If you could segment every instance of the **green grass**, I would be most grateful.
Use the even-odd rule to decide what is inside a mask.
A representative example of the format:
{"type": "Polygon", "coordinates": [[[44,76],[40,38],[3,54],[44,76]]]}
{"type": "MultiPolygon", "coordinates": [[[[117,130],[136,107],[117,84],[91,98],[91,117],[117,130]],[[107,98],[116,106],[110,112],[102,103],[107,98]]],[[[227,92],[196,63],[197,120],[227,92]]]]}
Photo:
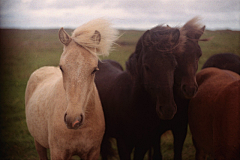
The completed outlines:
{"type": "MultiPolygon", "coordinates": [[[[1,124],[1,150],[0,159],[27,159],[32,160],[39,158],[35,149],[33,138],[28,131],[25,119],[25,110],[24,97],[27,81],[31,73],[38,68],[43,66],[50,65],[57,66],[62,52],[62,46],[58,39],[58,30],[0,30],[1,37],[0,40],[0,57],[1,61],[0,65],[1,69],[0,76],[0,100],[1,108],[0,112],[1,124]]],[[[230,52],[240,55],[240,49],[239,42],[240,32],[226,31],[206,31],[203,38],[214,36],[214,39],[208,42],[199,42],[203,52],[203,55],[199,62],[199,68],[201,68],[204,62],[212,55],[217,53],[230,52]]],[[[131,53],[135,50],[135,46],[139,38],[143,33],[143,31],[128,31],[120,31],[124,33],[117,42],[118,44],[109,56],[102,59],[112,59],[118,61],[125,69],[125,62],[131,53]]],[[[164,159],[173,159],[173,139],[171,133],[167,132],[162,138],[162,151],[164,159]]],[[[195,150],[192,144],[190,131],[188,133],[186,140],[184,144],[183,159],[193,159],[195,150]]],[[[71,30],[66,30],[70,33],[71,33],[71,30]]]]}
{"type": "Polygon", "coordinates": [[[234,53],[238,55],[240,55],[240,32],[236,31],[232,31],[226,30],[228,31],[206,31],[202,37],[200,38],[205,38],[212,37],[213,35],[213,39],[211,41],[205,42],[199,42],[200,45],[202,50],[203,55],[202,55],[201,59],[200,57],[199,66],[200,70],[205,61],[211,56],[218,53],[234,53]]]}

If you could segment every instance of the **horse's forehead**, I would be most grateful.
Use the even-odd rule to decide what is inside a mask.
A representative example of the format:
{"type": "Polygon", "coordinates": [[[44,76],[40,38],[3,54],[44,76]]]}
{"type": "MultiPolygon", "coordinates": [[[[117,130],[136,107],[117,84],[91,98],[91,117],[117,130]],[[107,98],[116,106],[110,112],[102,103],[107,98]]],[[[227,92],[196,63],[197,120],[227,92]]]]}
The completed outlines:
{"type": "Polygon", "coordinates": [[[188,51],[184,53],[188,53],[191,55],[197,54],[202,51],[201,50],[201,49],[198,43],[198,41],[194,40],[189,40],[187,44],[186,42],[185,50],[188,51]],[[192,53],[189,53],[190,51],[192,53]]]}
{"type": "Polygon", "coordinates": [[[162,64],[164,62],[171,61],[169,62],[174,61],[175,61],[175,57],[174,56],[171,52],[166,52],[168,51],[164,52],[160,51],[155,50],[157,51],[151,51],[147,53],[144,53],[146,54],[142,57],[144,61],[147,61],[151,63],[154,62],[160,62],[161,60],[162,64]]]}
{"type": "Polygon", "coordinates": [[[61,61],[65,61],[65,63],[72,64],[76,64],[80,65],[81,64],[85,64],[85,66],[90,65],[95,65],[96,61],[97,63],[97,58],[88,51],[85,49],[81,47],[76,45],[77,46],[74,46],[70,48],[65,48],[63,53],[61,57],[61,61]]]}

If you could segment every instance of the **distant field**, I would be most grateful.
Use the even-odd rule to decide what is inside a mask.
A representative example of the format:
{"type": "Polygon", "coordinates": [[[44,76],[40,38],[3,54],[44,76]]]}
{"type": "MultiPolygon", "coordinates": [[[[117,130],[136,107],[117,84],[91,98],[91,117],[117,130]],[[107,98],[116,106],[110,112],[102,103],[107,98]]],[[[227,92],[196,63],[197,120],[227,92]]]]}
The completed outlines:
{"type": "MultiPolygon", "coordinates": [[[[31,73],[38,68],[46,65],[57,66],[62,52],[62,46],[58,39],[58,30],[2,30],[0,32],[1,37],[0,46],[1,53],[0,54],[0,65],[1,69],[0,76],[0,98],[1,110],[0,114],[1,120],[1,150],[0,159],[20,159],[33,160],[38,158],[33,139],[28,131],[25,119],[25,114],[24,97],[27,81],[31,73]]],[[[211,55],[219,53],[230,52],[240,55],[240,32],[234,31],[206,31],[202,38],[214,36],[214,39],[208,42],[199,42],[202,49],[203,54],[199,62],[199,68],[201,68],[203,64],[211,55]]],[[[126,31],[121,31],[122,35],[115,46],[115,48],[108,58],[120,62],[125,69],[125,62],[128,58],[130,54],[134,51],[136,43],[139,38],[143,33],[143,31],[135,31],[130,30],[126,31]]],[[[173,159],[173,140],[170,132],[168,132],[162,136],[162,151],[164,159],[173,159]]],[[[184,146],[183,155],[183,159],[194,159],[194,148],[192,144],[190,131],[188,134],[184,146]]],[[[66,31],[70,34],[71,30],[66,31]]]]}

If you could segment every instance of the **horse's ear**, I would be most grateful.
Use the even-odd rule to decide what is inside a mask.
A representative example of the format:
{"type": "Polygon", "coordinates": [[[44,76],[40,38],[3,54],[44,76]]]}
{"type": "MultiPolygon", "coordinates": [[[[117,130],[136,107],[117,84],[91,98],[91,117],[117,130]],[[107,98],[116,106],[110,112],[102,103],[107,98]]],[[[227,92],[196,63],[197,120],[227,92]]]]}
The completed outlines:
{"type": "Polygon", "coordinates": [[[172,38],[171,41],[174,45],[177,44],[178,41],[180,36],[180,32],[179,29],[175,29],[172,34],[172,38]]]}
{"type": "Polygon", "coordinates": [[[67,46],[71,41],[72,39],[71,38],[66,31],[62,28],[59,30],[58,36],[59,34],[59,39],[61,42],[63,44],[67,46]]]}
{"type": "Polygon", "coordinates": [[[131,77],[137,77],[138,73],[137,68],[138,64],[138,60],[137,55],[135,52],[131,54],[127,62],[126,63],[126,67],[129,72],[131,75],[131,77]]]}
{"type": "Polygon", "coordinates": [[[100,43],[101,39],[101,35],[99,31],[95,30],[95,32],[93,36],[92,35],[91,39],[98,44],[100,43]]]}
{"type": "Polygon", "coordinates": [[[195,38],[196,39],[200,39],[200,38],[204,32],[205,28],[205,26],[204,26],[196,33],[195,38]]]}

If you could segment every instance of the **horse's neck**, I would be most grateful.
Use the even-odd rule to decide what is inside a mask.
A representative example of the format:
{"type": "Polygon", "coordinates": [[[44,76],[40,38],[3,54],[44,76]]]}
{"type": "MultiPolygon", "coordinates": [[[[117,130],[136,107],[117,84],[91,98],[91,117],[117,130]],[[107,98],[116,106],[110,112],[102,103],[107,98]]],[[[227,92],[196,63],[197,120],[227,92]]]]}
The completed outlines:
{"type": "Polygon", "coordinates": [[[182,92],[181,94],[181,86],[179,84],[175,84],[174,82],[173,90],[174,96],[181,96],[182,92]]]}
{"type": "Polygon", "coordinates": [[[188,107],[189,102],[190,100],[185,98],[182,93],[181,88],[179,85],[174,85],[173,90],[174,96],[174,100],[176,104],[178,109],[178,113],[184,112],[185,114],[188,107]]]}
{"type": "Polygon", "coordinates": [[[133,80],[132,90],[131,91],[133,100],[135,104],[142,104],[142,105],[146,103],[146,105],[151,105],[152,103],[152,99],[150,94],[146,91],[144,86],[142,82],[138,80],[133,80]]]}
{"type": "Polygon", "coordinates": [[[131,97],[134,98],[134,97],[139,98],[137,97],[142,96],[148,93],[145,91],[143,83],[137,78],[130,77],[132,76],[126,71],[125,71],[118,77],[120,77],[118,81],[116,83],[122,82],[122,85],[127,84],[129,85],[129,88],[128,89],[131,97]]]}
{"type": "Polygon", "coordinates": [[[93,89],[91,94],[90,92],[90,96],[87,103],[86,113],[89,114],[89,115],[94,113],[95,111],[96,113],[96,108],[99,107],[101,107],[101,105],[97,89],[95,83],[94,83],[93,87],[92,85],[93,89]]]}
{"type": "MultiPolygon", "coordinates": [[[[125,105],[131,108],[131,107],[138,108],[140,104],[142,106],[144,105],[142,104],[149,103],[149,101],[151,101],[150,95],[146,91],[144,88],[143,83],[139,82],[139,81],[136,77],[136,80],[133,78],[131,76],[127,71],[125,71],[120,74],[113,80],[113,84],[112,86],[115,92],[114,94],[118,94],[120,96],[116,96],[118,97],[118,101],[122,101],[124,104],[125,105]]],[[[117,97],[114,95],[108,95],[111,97],[117,97]]],[[[108,96],[104,97],[107,98],[107,97],[108,96]]]]}

